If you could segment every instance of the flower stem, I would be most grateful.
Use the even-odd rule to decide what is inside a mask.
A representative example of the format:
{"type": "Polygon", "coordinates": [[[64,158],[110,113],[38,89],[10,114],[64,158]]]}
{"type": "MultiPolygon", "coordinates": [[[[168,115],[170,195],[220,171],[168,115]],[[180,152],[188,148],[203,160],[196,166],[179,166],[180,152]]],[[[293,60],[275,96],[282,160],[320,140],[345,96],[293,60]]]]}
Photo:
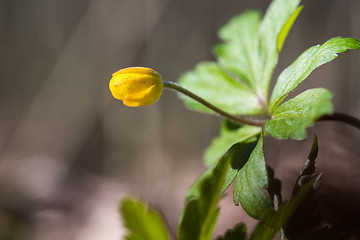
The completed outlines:
{"type": "Polygon", "coordinates": [[[232,115],[216,107],[197,95],[175,83],[167,81],[163,81],[164,87],[165,87],[179,92],[195,100],[210,109],[223,117],[228,118],[228,119],[238,123],[243,124],[257,126],[263,126],[265,122],[263,121],[258,121],[247,119],[240,117],[232,115]]]}
{"type": "MultiPolygon", "coordinates": [[[[265,121],[247,119],[243,117],[235,116],[218,108],[197,95],[175,83],[167,81],[163,82],[165,88],[168,88],[179,92],[191,98],[205,106],[221,116],[238,123],[243,124],[249,125],[258,126],[262,127],[265,123],[265,121]]],[[[356,118],[346,114],[338,113],[332,113],[334,114],[322,116],[322,117],[316,121],[336,121],[345,123],[350,125],[360,130],[360,120],[356,118]]]]}
{"type": "Polygon", "coordinates": [[[338,113],[332,113],[334,114],[324,116],[317,120],[320,121],[329,121],[329,120],[342,122],[350,125],[360,130],[360,120],[356,118],[346,114],[338,113]]]}

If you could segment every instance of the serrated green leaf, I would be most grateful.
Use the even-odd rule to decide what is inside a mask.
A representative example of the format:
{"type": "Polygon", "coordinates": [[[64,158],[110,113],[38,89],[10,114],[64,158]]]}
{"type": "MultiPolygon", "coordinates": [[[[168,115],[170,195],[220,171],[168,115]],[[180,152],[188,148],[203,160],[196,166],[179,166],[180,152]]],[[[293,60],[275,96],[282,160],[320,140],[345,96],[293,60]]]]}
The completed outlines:
{"type": "MultiPolygon", "coordinates": [[[[196,196],[188,201],[184,210],[184,213],[180,222],[178,234],[178,240],[186,240],[190,239],[199,240],[210,240],[219,212],[217,205],[220,199],[227,169],[228,169],[232,158],[225,155],[223,157],[212,171],[210,175],[203,178],[200,185],[200,189],[197,198],[196,196]]],[[[234,150],[232,147],[228,152],[230,157],[234,150]]]]}
{"type": "Polygon", "coordinates": [[[291,15],[281,29],[278,35],[277,40],[277,48],[278,52],[280,52],[282,48],[288,34],[290,30],[296,19],[300,13],[303,8],[303,6],[299,6],[291,15]]]}
{"type": "Polygon", "coordinates": [[[141,240],[145,239],[150,240],[170,240],[169,235],[165,226],[159,214],[155,210],[148,208],[148,206],[141,201],[135,198],[127,198],[121,201],[119,210],[123,218],[125,226],[129,231],[125,238],[127,240],[141,240]]]}
{"type": "Polygon", "coordinates": [[[277,63],[278,59],[278,36],[281,31],[288,20],[296,10],[299,6],[300,0],[274,0],[270,5],[264,17],[260,27],[259,42],[259,55],[260,63],[258,66],[257,71],[259,72],[258,76],[256,80],[256,92],[260,95],[264,96],[264,99],[267,99],[269,85],[274,68],[277,63]]]}
{"type": "Polygon", "coordinates": [[[263,152],[263,140],[262,135],[258,141],[255,148],[252,152],[248,160],[244,166],[239,170],[236,176],[234,187],[234,202],[237,206],[240,203],[244,210],[252,217],[257,219],[261,219],[273,210],[273,206],[272,201],[267,191],[268,185],[268,178],[266,169],[266,165],[263,152]]]}
{"type": "Polygon", "coordinates": [[[315,181],[317,180],[318,176],[316,176],[308,183],[303,186],[300,190],[288,203],[284,203],[280,205],[278,211],[266,216],[264,219],[259,222],[254,231],[248,240],[272,240],[275,236],[286,223],[293,214],[297,208],[310,191],[315,181]]]}
{"type": "Polygon", "coordinates": [[[220,38],[224,41],[228,42],[232,42],[246,45],[251,46],[250,43],[255,37],[257,37],[259,27],[261,23],[261,15],[260,11],[256,10],[248,10],[234,17],[225,25],[220,29],[218,34],[220,38]]]}
{"type": "MultiPolygon", "coordinates": [[[[254,10],[248,11],[234,18],[219,31],[220,38],[224,40],[225,44],[220,44],[215,47],[215,52],[219,61],[219,66],[215,63],[201,63],[193,70],[181,76],[179,82],[184,87],[188,89],[217,107],[231,114],[238,115],[264,115],[266,108],[269,84],[273,70],[278,60],[278,47],[282,45],[289,30],[300,10],[296,13],[300,0],[274,0],[271,4],[262,22],[261,23],[260,13],[254,10]],[[281,34],[280,38],[277,37],[281,34]]],[[[185,101],[187,106],[191,109],[209,113],[214,113],[199,103],[181,95],[185,101]]]]}
{"type": "Polygon", "coordinates": [[[245,224],[239,223],[241,224],[237,224],[233,229],[227,231],[224,236],[217,237],[216,240],[245,240],[246,238],[246,232],[247,230],[245,224]]]}
{"type": "Polygon", "coordinates": [[[222,123],[221,132],[219,137],[213,139],[210,145],[207,149],[204,155],[204,160],[206,165],[209,166],[216,164],[225,152],[235,143],[244,141],[257,135],[261,132],[261,128],[259,127],[247,125],[241,127],[237,129],[230,129],[226,123],[222,123]]]}
{"type": "Polygon", "coordinates": [[[306,138],[306,128],[312,126],[315,121],[323,115],[331,113],[333,109],[331,101],[332,97],[332,93],[324,88],[317,88],[308,90],[291,99],[278,107],[275,111],[272,119],[265,123],[265,130],[272,136],[279,139],[284,139],[291,138],[297,140],[301,140],[306,138]]]}
{"type": "Polygon", "coordinates": [[[274,0],[266,13],[262,22],[259,11],[251,10],[246,12],[234,18],[219,31],[219,36],[226,43],[217,45],[214,50],[220,65],[231,72],[233,76],[242,80],[252,91],[257,96],[259,103],[265,104],[267,100],[269,83],[271,78],[272,72],[278,60],[278,53],[286,37],[300,10],[297,10],[300,0],[274,0]]]}
{"type": "Polygon", "coordinates": [[[261,21],[261,15],[259,11],[254,10],[250,10],[233,18],[224,26],[219,30],[219,37],[226,43],[215,46],[214,51],[221,66],[223,66],[244,81],[251,89],[255,89],[254,79],[256,79],[257,67],[257,48],[258,32],[261,21]]]}
{"type": "Polygon", "coordinates": [[[360,49],[360,43],[358,40],[351,38],[345,38],[337,37],[327,41],[322,45],[317,45],[307,50],[293,63],[281,73],[277,81],[272,94],[270,102],[270,112],[274,111],[284,98],[292,91],[303,81],[309,76],[311,72],[320,66],[338,57],[338,53],[343,53],[350,49],[360,49]]]}
{"type": "MultiPolygon", "coordinates": [[[[237,115],[246,114],[259,114],[263,112],[262,107],[259,103],[257,98],[248,88],[238,81],[232,78],[222,69],[215,63],[211,62],[202,62],[197,65],[194,70],[186,73],[180,77],[179,82],[181,86],[190,90],[197,95],[219,108],[231,114],[237,115]]],[[[192,109],[208,113],[213,113],[213,112],[199,103],[187,97],[180,95],[180,97],[184,99],[187,106],[192,109]]]]}

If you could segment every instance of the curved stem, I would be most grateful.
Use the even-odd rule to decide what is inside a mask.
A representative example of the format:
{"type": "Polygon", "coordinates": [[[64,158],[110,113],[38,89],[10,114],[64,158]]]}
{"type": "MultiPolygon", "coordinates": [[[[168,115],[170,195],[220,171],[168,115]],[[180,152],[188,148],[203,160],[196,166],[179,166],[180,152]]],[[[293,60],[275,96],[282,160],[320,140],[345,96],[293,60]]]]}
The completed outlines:
{"type": "Polygon", "coordinates": [[[177,84],[172,82],[165,81],[164,82],[163,81],[164,87],[172,89],[181,93],[195,100],[210,109],[222,116],[238,123],[243,124],[257,126],[263,126],[265,122],[261,121],[255,121],[232,115],[216,107],[205,100],[186,89],[177,84]]]}
{"type": "Polygon", "coordinates": [[[350,125],[360,130],[360,120],[356,118],[346,114],[338,113],[332,113],[334,114],[324,116],[317,120],[320,121],[329,121],[329,120],[342,122],[350,125]]]}

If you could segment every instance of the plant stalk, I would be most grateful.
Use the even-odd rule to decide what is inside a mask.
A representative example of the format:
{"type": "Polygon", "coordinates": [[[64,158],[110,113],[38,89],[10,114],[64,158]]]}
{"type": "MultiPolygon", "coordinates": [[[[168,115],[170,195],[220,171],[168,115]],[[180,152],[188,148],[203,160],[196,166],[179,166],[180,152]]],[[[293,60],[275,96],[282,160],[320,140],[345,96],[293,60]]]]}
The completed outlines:
{"type": "Polygon", "coordinates": [[[202,98],[186,89],[175,83],[167,81],[163,81],[164,87],[165,87],[179,92],[195,100],[223,117],[228,118],[228,119],[238,123],[243,124],[257,126],[261,127],[263,126],[265,122],[263,121],[258,121],[247,119],[240,117],[232,115],[220,109],[208,102],[202,98]]]}
{"type": "MultiPolygon", "coordinates": [[[[171,89],[181,93],[191,98],[205,106],[221,116],[238,123],[243,124],[262,127],[265,123],[265,121],[260,121],[252,120],[230,114],[218,108],[197,95],[184,88],[177,84],[173,82],[167,81],[163,82],[165,88],[171,89]]],[[[345,123],[350,125],[360,130],[360,120],[352,116],[340,113],[332,113],[334,114],[322,116],[322,117],[316,121],[336,121],[345,123]]]]}
{"type": "Polygon", "coordinates": [[[318,121],[337,121],[345,123],[350,125],[360,130],[360,120],[356,118],[346,114],[338,113],[332,113],[334,114],[322,116],[318,121]]]}

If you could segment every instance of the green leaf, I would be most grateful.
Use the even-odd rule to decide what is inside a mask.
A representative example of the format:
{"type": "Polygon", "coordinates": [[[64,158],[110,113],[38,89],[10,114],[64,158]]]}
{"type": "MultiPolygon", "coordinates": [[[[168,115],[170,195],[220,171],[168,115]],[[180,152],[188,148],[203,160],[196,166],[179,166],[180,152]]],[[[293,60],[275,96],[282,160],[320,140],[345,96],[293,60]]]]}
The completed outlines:
{"type": "Polygon", "coordinates": [[[299,6],[291,15],[287,21],[283,26],[279,33],[279,34],[277,38],[277,48],[278,52],[280,52],[283,46],[285,40],[290,30],[296,19],[300,13],[303,8],[303,6],[299,6]]]}
{"type": "Polygon", "coordinates": [[[119,210],[122,215],[125,225],[129,232],[126,237],[127,240],[141,240],[145,239],[150,240],[166,240],[170,239],[166,228],[161,218],[157,212],[153,209],[149,209],[147,205],[135,198],[127,198],[121,201],[119,210]]]}
{"type": "Polygon", "coordinates": [[[234,202],[237,206],[240,202],[243,208],[250,216],[257,219],[261,219],[273,210],[273,206],[272,201],[267,191],[268,185],[268,178],[266,169],[266,165],[263,152],[263,140],[262,135],[258,141],[256,146],[245,165],[239,170],[236,176],[234,188],[234,202]]]}
{"type": "Polygon", "coordinates": [[[261,21],[261,15],[259,11],[254,10],[250,10],[233,18],[224,26],[219,30],[219,37],[226,43],[217,45],[214,50],[220,65],[223,66],[244,81],[251,89],[255,89],[256,87],[253,81],[256,79],[257,69],[257,50],[258,32],[261,21]]]}
{"type": "MultiPolygon", "coordinates": [[[[227,161],[231,164],[227,164],[225,171],[225,175],[223,185],[221,192],[224,192],[234,180],[239,170],[245,165],[249,158],[257,143],[257,138],[252,138],[245,141],[234,144],[222,157],[219,161],[227,161]]],[[[210,177],[216,165],[215,165],[206,170],[192,185],[189,189],[186,195],[186,201],[190,201],[190,200],[198,198],[201,194],[201,189],[203,182],[210,177]]],[[[181,222],[182,217],[180,217],[181,222]]]]}
{"type": "MultiPolygon", "coordinates": [[[[190,90],[197,95],[219,108],[231,114],[237,115],[238,114],[259,114],[263,111],[261,106],[258,102],[257,98],[248,88],[238,81],[232,78],[214,62],[204,62],[198,64],[195,69],[182,75],[179,80],[179,84],[183,87],[190,90]]],[[[199,103],[187,97],[180,95],[180,97],[184,99],[187,106],[191,109],[209,113],[213,113],[213,112],[199,103]]]]}
{"type": "Polygon", "coordinates": [[[254,126],[246,125],[236,129],[231,129],[225,121],[221,126],[220,136],[212,140],[211,144],[207,149],[204,155],[204,160],[206,165],[211,166],[217,163],[224,153],[235,143],[244,141],[253,137],[257,135],[261,132],[261,128],[254,126]]]}
{"type": "Polygon", "coordinates": [[[273,70],[278,60],[278,53],[291,27],[300,11],[298,7],[300,0],[273,0],[261,23],[261,17],[259,12],[255,10],[251,10],[233,18],[230,22],[220,29],[219,34],[220,38],[226,42],[224,44],[220,44],[215,47],[215,53],[220,65],[229,71],[233,77],[242,80],[245,85],[249,87],[263,105],[267,98],[269,84],[273,70]]]}
{"type": "MultiPolygon", "coordinates": [[[[283,228],[283,235],[290,239],[296,239],[300,234],[302,239],[330,239],[328,238],[318,238],[310,237],[315,233],[315,229],[319,229],[323,223],[321,214],[318,210],[318,206],[319,204],[315,197],[316,192],[320,184],[321,177],[320,173],[313,184],[312,191],[309,192],[302,202],[294,212],[287,222],[283,228]]],[[[292,193],[293,196],[297,194],[303,186],[312,180],[316,174],[315,172],[316,168],[316,162],[315,160],[318,153],[318,142],[315,134],[313,141],[312,147],[307,159],[294,185],[292,193]]]]}
{"type": "Polygon", "coordinates": [[[271,214],[267,216],[262,220],[258,224],[249,239],[250,240],[269,240],[273,239],[280,230],[287,222],[300,204],[307,195],[311,189],[316,180],[317,180],[318,176],[316,176],[308,183],[303,186],[300,190],[288,203],[284,203],[280,205],[278,211],[271,214]]]}
{"type": "Polygon", "coordinates": [[[217,205],[221,196],[226,172],[229,167],[231,161],[234,149],[232,147],[224,156],[210,174],[202,179],[197,198],[195,195],[187,202],[180,224],[178,234],[178,240],[186,240],[190,239],[199,240],[206,240],[210,239],[218,217],[219,211],[217,205]]]}
{"type": "MultiPolygon", "coordinates": [[[[238,171],[245,165],[249,158],[251,153],[255,147],[257,142],[257,138],[251,138],[246,141],[240,142],[235,144],[224,153],[220,160],[221,161],[225,161],[224,159],[230,162],[227,166],[222,192],[226,190],[233,181],[238,171]]],[[[199,197],[202,183],[211,175],[216,165],[209,168],[199,177],[195,181],[189,189],[186,195],[186,201],[199,197]]]]}
{"type": "Polygon", "coordinates": [[[330,91],[322,88],[318,88],[314,89],[311,89],[304,92],[286,102],[277,108],[274,113],[272,119],[265,123],[265,127],[266,131],[275,138],[282,139],[293,138],[291,139],[300,140],[306,138],[306,128],[312,126],[315,121],[323,115],[331,113],[333,109],[331,101],[332,95],[330,91]]]}
{"type": "Polygon", "coordinates": [[[259,73],[256,80],[256,92],[264,96],[264,99],[267,99],[269,85],[273,71],[273,70],[277,63],[278,59],[278,44],[279,46],[278,37],[281,32],[284,38],[285,29],[283,28],[285,24],[291,25],[294,22],[288,18],[295,18],[294,13],[298,8],[300,0],[274,0],[270,5],[264,17],[260,27],[259,34],[259,58],[258,56],[260,62],[257,69],[259,73]]]}
{"type": "MultiPolygon", "coordinates": [[[[310,152],[303,168],[300,173],[300,174],[299,178],[307,175],[311,175],[311,174],[315,173],[316,167],[316,162],[315,160],[318,154],[318,140],[316,135],[314,135],[313,142],[310,152]]],[[[298,186],[298,182],[297,184],[294,186],[298,186]]]]}
{"type": "MultiPolygon", "coordinates": [[[[259,12],[254,10],[248,11],[234,18],[219,31],[219,37],[226,42],[215,47],[215,51],[219,64],[208,62],[198,64],[195,69],[181,76],[179,80],[180,85],[188,89],[207,101],[219,108],[234,115],[264,115],[266,108],[269,84],[273,70],[278,60],[278,53],[292,25],[300,11],[298,7],[300,0],[274,0],[270,6],[262,22],[259,12]]],[[[187,106],[191,109],[209,113],[213,112],[194,100],[181,96],[185,101],[187,106]]]]}
{"type": "Polygon", "coordinates": [[[238,224],[232,229],[227,231],[224,236],[217,237],[216,240],[245,240],[246,238],[246,232],[247,230],[245,225],[241,223],[239,224],[238,224]]]}
{"type": "Polygon", "coordinates": [[[236,144],[232,146],[233,151],[231,152],[227,151],[227,157],[231,157],[231,163],[227,170],[225,178],[225,182],[223,187],[223,191],[225,191],[230,185],[241,170],[247,163],[253,151],[257,144],[257,139],[249,139],[249,140],[242,142],[236,143],[236,144]]]}
{"type": "Polygon", "coordinates": [[[190,201],[190,200],[198,198],[200,194],[201,186],[205,179],[207,179],[212,173],[216,165],[214,165],[214,166],[205,170],[195,181],[190,187],[187,192],[185,198],[186,202],[190,201]]]}
{"type": "Polygon", "coordinates": [[[270,102],[270,112],[274,111],[284,98],[292,91],[303,81],[309,76],[311,72],[320,66],[338,57],[338,53],[343,53],[350,49],[360,49],[360,43],[358,40],[351,38],[345,38],[337,37],[327,41],[327,42],[322,45],[317,45],[307,50],[293,63],[281,73],[277,81],[272,94],[270,102]]]}

